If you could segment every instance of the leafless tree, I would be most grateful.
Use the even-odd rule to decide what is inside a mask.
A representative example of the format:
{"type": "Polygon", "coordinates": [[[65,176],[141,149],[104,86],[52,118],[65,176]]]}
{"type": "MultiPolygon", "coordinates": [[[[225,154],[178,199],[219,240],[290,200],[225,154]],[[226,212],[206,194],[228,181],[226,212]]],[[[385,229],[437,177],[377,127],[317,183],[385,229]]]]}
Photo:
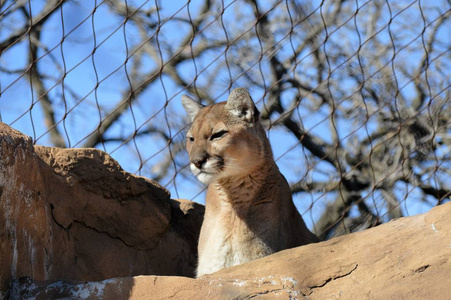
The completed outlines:
{"type": "MultiPolygon", "coordinates": [[[[117,26],[110,29],[112,33],[122,32],[125,45],[124,61],[104,79],[98,78],[92,93],[79,94],[77,86],[65,80],[68,70],[65,61],[55,53],[55,49],[62,48],[76,29],[64,30],[56,45],[43,39],[42,32],[67,18],[67,6],[75,7],[82,1],[42,1],[41,8],[33,9],[28,1],[1,1],[0,23],[6,34],[1,35],[0,45],[1,73],[27,79],[37,99],[25,113],[31,113],[35,104],[41,107],[51,142],[56,146],[106,147],[110,143],[132,145],[140,160],[139,170],[152,161],[152,178],[158,181],[169,180],[177,175],[193,181],[186,167],[183,132],[186,121],[179,118],[183,113],[171,108],[178,100],[181,92],[188,93],[208,104],[225,97],[233,86],[243,86],[249,88],[262,112],[262,121],[270,133],[282,129],[298,142],[289,152],[296,153],[305,166],[292,184],[293,195],[315,194],[313,206],[330,194],[334,199],[323,204],[323,210],[315,225],[315,231],[322,238],[364,229],[404,215],[408,199],[415,193],[416,199],[436,206],[450,199],[451,104],[450,97],[451,67],[451,45],[444,28],[450,26],[451,6],[449,1],[427,2],[413,1],[280,1],[189,1],[179,7],[158,2],[105,0],[97,5],[82,23],[91,23],[95,34],[95,18],[100,8],[107,8],[116,18],[117,26]],[[72,107],[93,98],[99,115],[94,127],[76,143],[66,129],[65,121],[72,113],[72,107]],[[107,78],[120,69],[124,72],[119,101],[107,105],[95,95],[107,78]],[[135,113],[140,107],[154,103],[145,94],[157,88],[164,97],[162,108],[142,122],[136,122],[135,113]],[[25,68],[14,69],[4,58],[22,43],[28,43],[25,68]],[[157,154],[144,158],[140,137],[158,138],[163,145],[156,161],[152,160],[157,154]],[[122,124],[126,113],[132,114],[135,124],[128,130],[123,131],[112,128],[122,124]],[[57,105],[64,106],[64,113],[54,113],[57,105]],[[62,93],[51,93],[56,87],[62,87],[62,93]],[[22,22],[6,22],[18,17],[22,22]],[[49,68],[57,71],[59,75],[48,72],[49,68]]],[[[92,50],[84,60],[95,60],[96,52],[109,37],[102,40],[94,40],[94,44],[85,43],[92,50]]],[[[15,83],[2,84],[0,102],[9,101],[5,94],[15,83]]]]}

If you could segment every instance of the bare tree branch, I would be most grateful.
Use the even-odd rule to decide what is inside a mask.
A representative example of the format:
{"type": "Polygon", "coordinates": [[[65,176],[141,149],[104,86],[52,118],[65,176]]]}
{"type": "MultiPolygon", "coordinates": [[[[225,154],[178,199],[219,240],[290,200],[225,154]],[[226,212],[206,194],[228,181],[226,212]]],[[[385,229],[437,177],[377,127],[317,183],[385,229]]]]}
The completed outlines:
{"type": "Polygon", "coordinates": [[[25,38],[27,33],[32,29],[29,26],[41,26],[52,14],[55,11],[63,4],[65,0],[47,0],[45,6],[39,14],[31,19],[30,22],[2,41],[0,43],[0,54],[13,46],[21,40],[25,38]]]}
{"type": "MultiPolygon", "coordinates": [[[[130,89],[123,92],[122,100],[117,104],[115,108],[108,112],[98,127],[83,144],[83,147],[93,147],[102,142],[104,134],[126,110],[129,106],[146,88],[163,74],[168,71],[174,75],[174,70],[177,65],[188,59],[192,59],[192,57],[181,55],[184,48],[189,44],[193,37],[197,28],[204,20],[203,16],[207,13],[211,6],[211,2],[206,0],[199,16],[193,23],[194,30],[183,39],[180,45],[180,50],[171,57],[167,62],[146,74],[140,82],[132,83],[130,89]]],[[[157,51],[148,44],[144,45],[144,49],[150,53],[158,64],[160,64],[160,57],[157,53],[157,51]]],[[[123,9],[119,6],[120,12],[123,13],[123,9]]]]}
{"type": "MultiPolygon", "coordinates": [[[[30,67],[28,73],[30,82],[36,91],[42,107],[44,112],[44,116],[46,123],[46,125],[49,130],[51,140],[54,146],[59,147],[67,147],[64,139],[56,126],[55,115],[52,103],[48,94],[48,91],[45,86],[42,80],[42,76],[39,72],[37,62],[36,64],[38,47],[41,35],[41,31],[42,25],[38,25],[33,27],[29,33],[30,37],[30,46],[28,59],[30,67]]],[[[41,24],[45,21],[45,17],[41,23],[41,24]]]]}

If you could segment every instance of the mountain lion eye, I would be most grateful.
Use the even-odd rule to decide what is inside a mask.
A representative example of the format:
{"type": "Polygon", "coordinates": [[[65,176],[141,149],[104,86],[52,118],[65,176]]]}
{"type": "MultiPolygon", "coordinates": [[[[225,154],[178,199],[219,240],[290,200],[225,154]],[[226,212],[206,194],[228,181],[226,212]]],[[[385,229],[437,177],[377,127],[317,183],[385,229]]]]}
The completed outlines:
{"type": "Polygon", "coordinates": [[[189,135],[188,139],[190,142],[194,142],[194,137],[190,136],[189,135]]]}
{"type": "Polygon", "coordinates": [[[228,132],[224,130],[213,134],[210,139],[213,140],[222,138],[222,137],[228,132]]]}

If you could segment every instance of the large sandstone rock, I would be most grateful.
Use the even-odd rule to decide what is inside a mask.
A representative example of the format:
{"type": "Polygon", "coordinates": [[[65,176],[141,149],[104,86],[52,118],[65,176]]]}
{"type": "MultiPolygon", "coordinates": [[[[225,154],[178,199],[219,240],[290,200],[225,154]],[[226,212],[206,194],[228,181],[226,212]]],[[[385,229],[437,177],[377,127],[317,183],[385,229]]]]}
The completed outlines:
{"type": "Polygon", "coordinates": [[[154,181],[124,172],[116,161],[104,152],[94,149],[67,149],[33,146],[30,138],[0,122],[0,298],[4,295],[12,279],[29,276],[37,280],[57,279],[91,281],[102,280],[113,277],[148,274],[163,275],[193,276],[196,263],[197,240],[203,216],[203,207],[190,201],[170,200],[170,193],[154,181]]]}
{"type": "Polygon", "coordinates": [[[329,241],[283,251],[250,263],[222,270],[214,274],[197,279],[183,277],[149,276],[118,278],[95,282],[73,283],[63,282],[40,282],[25,278],[15,282],[11,291],[11,299],[53,299],[60,297],[75,299],[209,299],[383,299],[451,299],[451,202],[435,208],[425,214],[396,220],[369,230],[335,238],[329,241]]]}

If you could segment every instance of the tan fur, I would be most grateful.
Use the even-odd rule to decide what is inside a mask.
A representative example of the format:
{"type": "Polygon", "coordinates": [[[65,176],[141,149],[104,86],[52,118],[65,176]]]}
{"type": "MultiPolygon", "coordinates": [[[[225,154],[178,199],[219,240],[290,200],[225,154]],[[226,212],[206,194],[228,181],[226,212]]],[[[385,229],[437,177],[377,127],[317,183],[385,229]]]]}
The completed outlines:
{"type": "Polygon", "coordinates": [[[206,200],[206,210],[198,245],[199,255],[198,276],[211,273],[223,268],[251,261],[278,251],[318,241],[317,237],[309,231],[293,203],[289,185],[273,160],[272,151],[264,130],[258,120],[258,112],[246,89],[238,88],[231,92],[228,101],[206,107],[202,107],[187,96],[182,96],[182,103],[194,122],[187,135],[187,148],[191,162],[190,167],[199,180],[209,185],[206,200]]]}

